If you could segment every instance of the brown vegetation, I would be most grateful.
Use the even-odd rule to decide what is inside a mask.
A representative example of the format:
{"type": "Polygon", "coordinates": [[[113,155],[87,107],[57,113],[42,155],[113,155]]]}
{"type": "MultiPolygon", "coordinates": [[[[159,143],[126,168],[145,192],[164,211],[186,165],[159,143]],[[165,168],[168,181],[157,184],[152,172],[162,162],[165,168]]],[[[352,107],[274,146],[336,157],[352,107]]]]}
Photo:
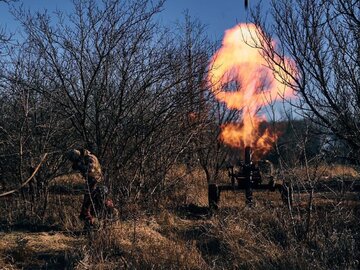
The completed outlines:
{"type": "MultiPolygon", "coordinates": [[[[186,169],[180,166],[169,175],[168,181],[182,179],[174,194],[163,201],[156,207],[149,205],[144,207],[127,204],[120,208],[121,214],[120,220],[101,224],[101,229],[86,235],[81,234],[81,225],[76,217],[82,199],[80,195],[52,194],[49,201],[49,210],[44,221],[37,219],[28,220],[27,231],[19,232],[19,221],[23,221],[20,217],[16,220],[15,215],[20,213],[15,210],[6,212],[14,215],[12,220],[7,215],[2,221],[3,227],[7,221],[9,233],[1,233],[0,255],[3,266],[12,269],[37,267],[66,265],[71,268],[82,269],[116,269],[120,268],[137,269],[307,269],[310,264],[317,269],[333,269],[356,268],[358,263],[360,236],[357,231],[360,206],[358,193],[349,193],[339,201],[339,197],[328,197],[319,195],[314,197],[312,217],[309,228],[307,224],[307,202],[309,195],[303,194],[296,196],[292,211],[283,206],[279,194],[268,192],[255,192],[256,208],[249,208],[245,206],[243,193],[223,193],[219,211],[211,213],[207,207],[207,190],[205,176],[201,171],[186,174],[186,169]],[[36,230],[52,230],[52,232],[28,232],[29,228],[36,230]],[[41,223],[45,226],[36,228],[41,223]]],[[[66,185],[67,180],[64,178],[56,182],[66,185]]],[[[342,166],[342,170],[352,170],[342,166]]],[[[9,203],[2,200],[2,205],[9,203]]]]}
{"type": "MultiPolygon", "coordinates": [[[[268,157],[275,165],[277,182],[287,181],[293,193],[293,204],[284,205],[278,193],[254,191],[255,207],[245,205],[243,193],[229,191],[222,193],[218,212],[208,208],[208,183],[230,182],[225,167],[228,162],[239,163],[240,150],[227,148],[219,139],[221,125],[239,120],[241,112],[227,108],[215,98],[205,80],[209,71],[208,61],[216,48],[216,42],[209,40],[201,23],[186,13],[183,22],[170,29],[160,24],[156,16],[163,8],[164,0],[93,1],[89,0],[76,0],[71,14],[26,11],[20,6],[12,11],[22,27],[19,34],[23,39],[12,42],[12,36],[0,29],[0,196],[0,252],[0,269],[304,269],[358,269],[360,253],[359,219],[360,215],[358,154],[360,148],[359,107],[359,9],[356,0],[312,1],[273,1],[274,30],[283,44],[276,48],[259,13],[253,15],[256,25],[264,25],[262,44],[258,44],[272,69],[282,68],[279,77],[293,89],[300,99],[294,105],[301,117],[291,115],[292,108],[285,103],[286,118],[268,124],[280,135],[268,157]],[[98,220],[93,231],[84,230],[79,216],[85,184],[79,174],[70,173],[70,165],[64,154],[70,148],[88,147],[99,159],[111,197],[120,214],[116,219],[98,220]],[[289,51],[295,61],[289,67],[284,60],[289,51]],[[344,31],[337,31],[339,21],[345,25],[344,31]]],[[[275,106],[271,105],[268,112],[275,117],[275,106]]]]}

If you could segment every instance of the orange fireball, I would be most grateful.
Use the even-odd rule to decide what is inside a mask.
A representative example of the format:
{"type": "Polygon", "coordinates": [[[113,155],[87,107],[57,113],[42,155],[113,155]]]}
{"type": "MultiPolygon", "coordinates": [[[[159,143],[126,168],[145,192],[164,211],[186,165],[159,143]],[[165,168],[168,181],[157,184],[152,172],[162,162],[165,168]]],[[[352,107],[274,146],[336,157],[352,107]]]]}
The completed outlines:
{"type": "Polygon", "coordinates": [[[270,150],[273,143],[277,138],[277,134],[271,132],[267,129],[260,131],[259,127],[262,121],[266,121],[265,115],[258,114],[261,108],[279,99],[289,97],[293,95],[292,90],[280,82],[272,70],[267,67],[267,62],[261,55],[260,50],[250,45],[260,44],[260,29],[253,24],[240,24],[226,31],[221,48],[215,53],[210,62],[210,71],[208,75],[208,79],[212,91],[218,100],[225,103],[229,109],[235,109],[239,111],[240,115],[238,123],[229,123],[222,126],[222,130],[220,138],[224,143],[232,147],[243,148],[247,146],[251,146],[259,153],[264,154],[270,150]]]}

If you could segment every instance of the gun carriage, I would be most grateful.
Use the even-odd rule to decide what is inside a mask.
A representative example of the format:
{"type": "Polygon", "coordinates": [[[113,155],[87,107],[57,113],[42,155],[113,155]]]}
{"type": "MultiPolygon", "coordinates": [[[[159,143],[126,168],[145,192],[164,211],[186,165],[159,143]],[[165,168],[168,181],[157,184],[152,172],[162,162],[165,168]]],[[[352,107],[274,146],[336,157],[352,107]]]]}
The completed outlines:
{"type": "Polygon", "coordinates": [[[239,169],[237,170],[232,166],[227,167],[230,180],[230,184],[220,184],[210,183],[208,186],[208,195],[209,207],[217,210],[221,193],[225,191],[234,191],[245,190],[245,201],[247,205],[253,205],[253,190],[260,190],[279,191],[282,199],[285,204],[289,206],[292,204],[292,197],[291,190],[286,183],[276,183],[275,179],[273,166],[270,161],[266,160],[255,162],[252,161],[252,151],[251,147],[245,147],[245,156],[244,161],[240,163],[239,169]]]}

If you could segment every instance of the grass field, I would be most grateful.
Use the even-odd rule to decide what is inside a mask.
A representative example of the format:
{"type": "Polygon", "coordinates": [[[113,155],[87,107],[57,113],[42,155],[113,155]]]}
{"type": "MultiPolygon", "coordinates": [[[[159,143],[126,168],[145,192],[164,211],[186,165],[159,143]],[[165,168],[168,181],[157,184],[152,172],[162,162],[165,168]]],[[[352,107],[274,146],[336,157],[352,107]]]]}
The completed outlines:
{"type": "MultiPolygon", "coordinates": [[[[2,269],[195,269],[358,269],[360,244],[359,223],[360,211],[359,194],[355,192],[339,191],[315,193],[312,199],[310,209],[310,194],[305,192],[294,194],[294,204],[291,210],[284,206],[278,193],[263,191],[254,193],[257,206],[250,208],[246,207],[243,193],[226,192],[221,195],[220,210],[211,213],[207,206],[207,185],[201,172],[195,171],[186,175],[185,170],[177,169],[169,175],[168,180],[181,178],[185,182],[183,186],[155,207],[150,205],[146,207],[130,203],[118,206],[120,213],[120,219],[100,224],[100,229],[87,234],[82,233],[82,224],[77,217],[82,202],[81,187],[81,179],[75,175],[55,181],[50,195],[46,214],[42,217],[31,214],[38,211],[23,206],[18,197],[9,197],[1,200],[0,263],[2,269]]],[[[343,177],[357,179],[357,172],[351,168],[335,167],[328,170],[325,180],[336,177],[343,177]]]]}

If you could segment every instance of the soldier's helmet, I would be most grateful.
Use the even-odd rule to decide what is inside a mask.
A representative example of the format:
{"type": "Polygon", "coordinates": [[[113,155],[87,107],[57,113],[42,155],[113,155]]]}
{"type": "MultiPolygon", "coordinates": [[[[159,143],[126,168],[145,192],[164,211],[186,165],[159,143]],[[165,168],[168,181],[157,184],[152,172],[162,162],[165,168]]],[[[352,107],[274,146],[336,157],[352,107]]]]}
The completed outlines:
{"type": "Polygon", "coordinates": [[[81,152],[78,150],[76,149],[72,149],[70,150],[66,153],[66,157],[72,162],[74,162],[78,161],[81,157],[81,152]]]}

